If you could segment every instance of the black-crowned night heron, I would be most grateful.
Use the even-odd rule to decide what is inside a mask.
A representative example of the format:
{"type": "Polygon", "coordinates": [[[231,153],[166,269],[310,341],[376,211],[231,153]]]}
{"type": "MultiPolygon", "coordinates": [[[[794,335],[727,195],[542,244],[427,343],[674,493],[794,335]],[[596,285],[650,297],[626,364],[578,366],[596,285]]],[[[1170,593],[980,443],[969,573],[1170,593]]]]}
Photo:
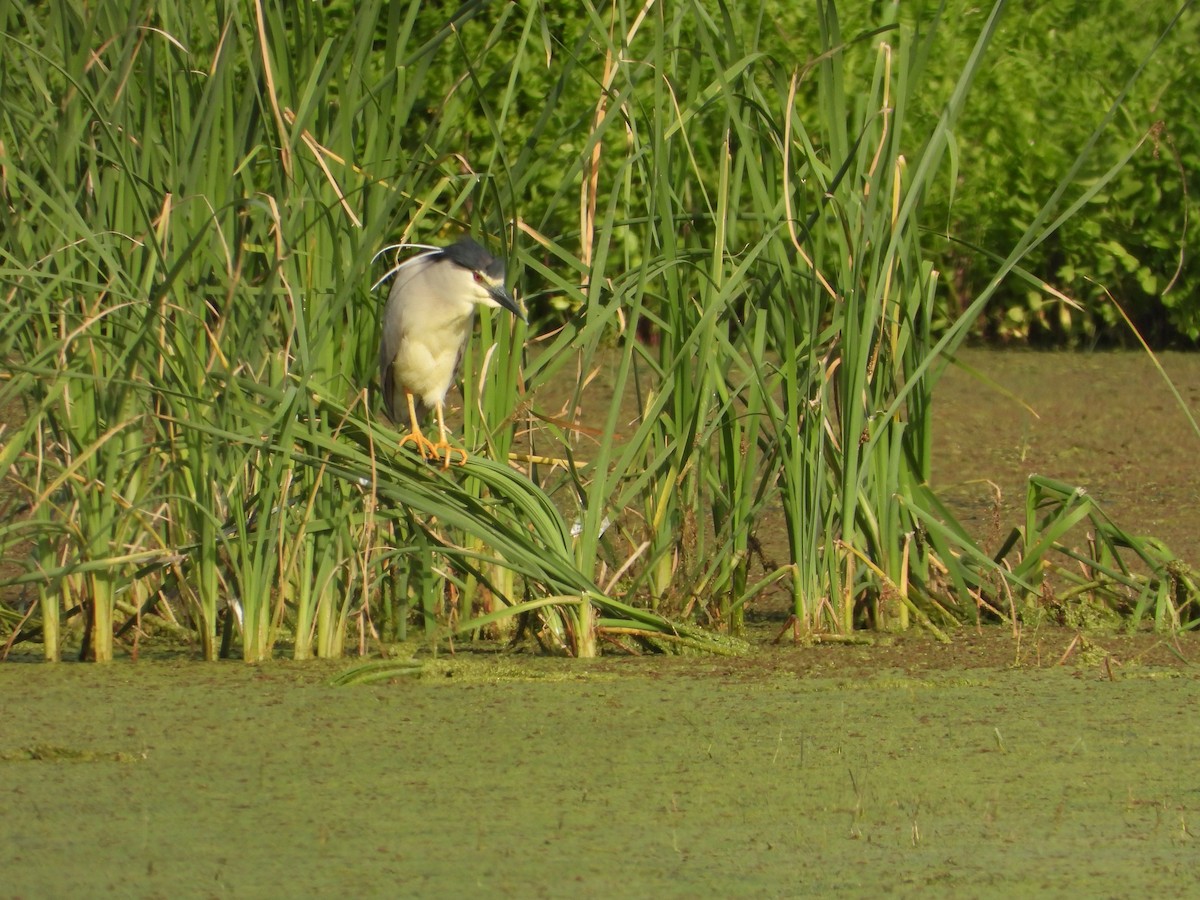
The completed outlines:
{"type": "Polygon", "coordinates": [[[462,454],[460,464],[466,464],[467,451],[452,447],[447,439],[443,413],[444,399],[454,380],[466,342],[470,337],[476,306],[507,309],[524,320],[524,314],[504,285],[505,265],[468,237],[452,245],[423,254],[399,265],[384,312],[379,357],[384,404],[391,421],[401,423],[401,411],[406,407],[411,431],[401,439],[400,446],[412,442],[425,459],[437,460],[444,452],[444,469],[449,467],[453,453],[462,454]],[[430,408],[435,409],[440,438],[435,442],[425,437],[420,425],[430,408]]]}

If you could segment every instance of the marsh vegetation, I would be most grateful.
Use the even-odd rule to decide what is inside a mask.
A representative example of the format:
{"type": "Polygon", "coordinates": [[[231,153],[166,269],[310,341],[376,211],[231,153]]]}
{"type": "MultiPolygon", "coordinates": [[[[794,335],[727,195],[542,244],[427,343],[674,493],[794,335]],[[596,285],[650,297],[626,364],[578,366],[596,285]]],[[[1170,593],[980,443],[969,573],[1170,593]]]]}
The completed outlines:
{"type": "MultiPolygon", "coordinates": [[[[185,641],[201,658],[333,657],[388,648],[419,628],[433,641],[519,627],[545,650],[578,656],[686,646],[728,651],[756,597],[781,590],[798,636],[919,628],[941,637],[965,621],[1018,622],[1048,598],[1106,610],[1133,628],[1182,629],[1197,622],[1195,573],[1162,541],[1129,532],[1086,493],[1046,471],[1030,479],[1010,540],[986,550],[934,490],[931,475],[935,385],[1004,297],[1082,317],[1075,281],[1031,263],[1101,203],[1163,134],[1148,96],[1167,98],[1188,7],[1164,9],[1153,39],[1134,41],[1068,152],[1004,243],[955,233],[955,204],[993,192],[970,179],[977,146],[960,132],[1006,15],[1004,3],[973,11],[885,5],[869,20],[862,5],[818,3],[804,16],[711,3],[618,5],[555,14],[538,5],[465,3],[448,22],[417,4],[100,4],[3,8],[3,282],[9,301],[0,313],[6,487],[4,631],[11,640],[36,638],[54,660],[66,644],[102,661],[150,636],[185,641]],[[459,439],[475,452],[465,468],[445,473],[401,450],[371,387],[378,306],[376,250],[398,240],[447,240],[468,230],[501,252],[537,327],[485,316],[464,365],[459,439]],[[769,560],[760,550],[767,529],[781,545],[769,560]]],[[[1185,412],[1182,441],[1200,437],[1188,403],[1166,379],[1161,390],[1185,412]]],[[[1179,282],[1158,263],[1153,278],[1132,270],[1140,289],[1179,282]]]]}

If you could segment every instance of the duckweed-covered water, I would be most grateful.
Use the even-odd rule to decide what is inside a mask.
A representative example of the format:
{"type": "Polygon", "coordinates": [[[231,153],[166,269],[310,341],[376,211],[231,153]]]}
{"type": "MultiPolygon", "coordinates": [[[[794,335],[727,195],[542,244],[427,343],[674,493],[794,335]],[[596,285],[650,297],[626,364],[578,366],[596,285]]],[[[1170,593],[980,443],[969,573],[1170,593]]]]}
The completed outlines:
{"type": "Polygon", "coordinates": [[[332,688],[327,680],[350,665],[139,662],[111,665],[1,665],[0,850],[4,897],[681,897],[904,896],[1182,896],[1200,891],[1200,777],[1196,773],[1200,687],[1194,667],[1075,651],[1059,666],[1069,635],[1061,634],[1043,648],[992,635],[990,657],[1020,664],[962,668],[925,665],[941,648],[918,638],[884,654],[878,672],[863,672],[870,648],[772,646],[749,661],[630,659],[586,663],[461,655],[428,662],[423,675],[378,684],[332,688]]]}

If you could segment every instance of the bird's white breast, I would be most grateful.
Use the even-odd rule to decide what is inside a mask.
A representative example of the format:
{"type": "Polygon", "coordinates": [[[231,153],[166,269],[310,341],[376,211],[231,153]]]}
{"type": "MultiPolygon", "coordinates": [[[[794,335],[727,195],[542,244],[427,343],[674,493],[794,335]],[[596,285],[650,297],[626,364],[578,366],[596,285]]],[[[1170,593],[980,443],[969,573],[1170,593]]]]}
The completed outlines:
{"type": "Polygon", "coordinates": [[[436,323],[425,329],[407,331],[402,335],[394,366],[397,381],[406,387],[428,406],[434,406],[442,402],[453,381],[462,347],[470,332],[472,321],[471,309],[465,315],[436,323]]]}
{"type": "Polygon", "coordinates": [[[441,404],[453,381],[462,348],[471,333],[475,304],[461,297],[461,284],[453,282],[456,275],[461,283],[463,275],[451,268],[435,266],[428,270],[425,260],[417,260],[411,268],[401,272],[389,298],[388,327],[393,328],[392,343],[396,351],[392,361],[395,382],[406,388],[430,407],[441,404]],[[424,277],[429,302],[399,304],[398,299],[405,289],[405,280],[419,276],[424,277]],[[392,317],[394,303],[396,315],[392,317]]]}

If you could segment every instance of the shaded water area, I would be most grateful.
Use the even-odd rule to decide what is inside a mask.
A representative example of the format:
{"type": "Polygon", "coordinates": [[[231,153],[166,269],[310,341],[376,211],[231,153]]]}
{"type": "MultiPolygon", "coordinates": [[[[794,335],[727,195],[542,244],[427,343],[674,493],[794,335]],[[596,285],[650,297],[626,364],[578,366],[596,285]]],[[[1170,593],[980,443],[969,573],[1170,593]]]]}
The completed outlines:
{"type": "MultiPolygon", "coordinates": [[[[470,650],[447,658],[416,647],[424,669],[383,683],[333,688],[329,679],[354,663],[205,664],[148,653],[106,666],[0,663],[0,895],[5,897],[554,896],[1011,896],[1184,895],[1200,890],[1200,784],[1192,762],[1200,745],[1200,636],[1086,634],[1044,627],[960,629],[946,647],[917,632],[858,645],[771,643],[781,625],[766,598],[748,658],[607,658],[586,662],[470,650]]],[[[1199,440],[1145,356],[970,352],[963,361],[997,381],[1026,405],[953,371],[938,389],[935,476],[964,520],[989,548],[1017,521],[1027,475],[1035,472],[1084,485],[1131,532],[1157,535],[1188,561],[1198,561],[1199,440]]],[[[1192,410],[1200,409],[1200,356],[1163,359],[1192,410]]],[[[14,659],[33,660],[37,650],[18,646],[14,659]]]]}
{"type": "MultiPolygon", "coordinates": [[[[1028,476],[1037,473],[1082,487],[1128,532],[1161,538],[1179,557],[1200,566],[1200,437],[1149,356],[1142,352],[1078,353],[970,350],[959,355],[965,368],[950,368],[935,390],[934,482],[974,535],[991,548],[996,534],[1021,522],[1028,476]]],[[[1194,418],[1200,421],[1200,353],[1164,353],[1157,358],[1194,418]]]]}

